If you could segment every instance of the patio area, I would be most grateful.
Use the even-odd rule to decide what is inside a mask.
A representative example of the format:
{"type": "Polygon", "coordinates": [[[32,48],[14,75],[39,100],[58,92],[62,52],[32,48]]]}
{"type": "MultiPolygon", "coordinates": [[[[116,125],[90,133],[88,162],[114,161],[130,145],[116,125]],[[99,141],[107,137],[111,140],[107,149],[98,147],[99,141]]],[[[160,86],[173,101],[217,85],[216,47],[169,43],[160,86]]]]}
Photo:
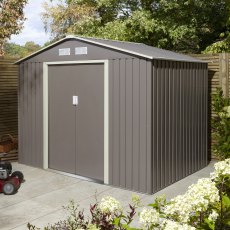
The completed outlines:
{"type": "MultiPolygon", "coordinates": [[[[113,196],[125,206],[129,204],[132,194],[138,194],[140,197],[143,204],[148,204],[152,202],[154,196],[165,194],[168,199],[172,198],[179,194],[183,194],[191,184],[196,183],[199,178],[208,177],[213,168],[214,162],[211,162],[208,166],[203,169],[164,189],[153,195],[148,195],[100,184],[95,183],[72,177],[24,165],[17,163],[13,163],[13,169],[22,171],[25,177],[25,181],[21,186],[16,195],[8,196],[0,193],[0,212],[1,210],[0,221],[2,230],[25,230],[28,222],[41,228],[45,226],[49,223],[51,224],[67,217],[68,213],[63,207],[68,205],[69,201],[73,200],[80,205],[80,210],[84,209],[87,215],[90,204],[95,203],[95,193],[98,200],[107,195],[113,196]]],[[[133,224],[137,224],[136,220],[133,224]]]]}

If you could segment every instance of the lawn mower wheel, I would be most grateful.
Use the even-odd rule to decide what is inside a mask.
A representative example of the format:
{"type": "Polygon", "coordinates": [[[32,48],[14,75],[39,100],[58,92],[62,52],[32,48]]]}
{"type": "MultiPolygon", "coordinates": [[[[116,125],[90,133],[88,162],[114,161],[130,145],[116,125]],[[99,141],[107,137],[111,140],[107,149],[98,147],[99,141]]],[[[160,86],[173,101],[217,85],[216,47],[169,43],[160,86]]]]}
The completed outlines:
{"type": "Polygon", "coordinates": [[[6,181],[3,186],[2,190],[5,195],[11,195],[15,193],[17,189],[16,190],[15,184],[11,181],[6,181]]]}

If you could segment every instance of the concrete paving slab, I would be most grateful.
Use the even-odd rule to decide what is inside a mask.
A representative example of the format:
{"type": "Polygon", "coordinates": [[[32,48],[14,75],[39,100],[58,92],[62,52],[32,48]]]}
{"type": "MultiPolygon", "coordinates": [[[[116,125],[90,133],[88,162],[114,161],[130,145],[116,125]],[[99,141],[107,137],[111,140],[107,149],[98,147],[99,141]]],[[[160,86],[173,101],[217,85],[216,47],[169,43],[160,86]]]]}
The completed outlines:
{"type": "MultiPolygon", "coordinates": [[[[138,194],[140,197],[144,205],[151,203],[155,196],[165,194],[168,199],[169,199],[179,194],[183,194],[191,184],[196,183],[199,178],[208,177],[211,171],[213,171],[213,161],[209,166],[160,191],[153,195],[148,195],[96,183],[82,180],[53,172],[32,167],[17,163],[13,163],[14,170],[21,170],[25,176],[25,181],[21,186],[17,194],[10,196],[5,196],[4,194],[0,194],[0,213],[1,211],[0,220],[1,225],[0,229],[5,230],[26,230],[28,222],[42,228],[49,223],[52,224],[62,219],[63,221],[69,213],[63,209],[63,206],[67,206],[70,200],[74,200],[78,204],[80,210],[84,209],[87,216],[89,213],[89,205],[95,203],[95,192],[98,200],[99,200],[104,196],[110,195],[117,199],[127,208],[133,194],[138,194]]],[[[138,225],[138,221],[136,219],[133,224],[138,225]]]]}
{"type": "Polygon", "coordinates": [[[24,224],[28,222],[28,220],[32,220],[36,218],[39,216],[43,215],[52,211],[54,211],[54,209],[43,203],[38,203],[35,201],[31,200],[27,200],[27,201],[22,202],[13,206],[8,207],[3,210],[1,210],[0,221],[1,225],[1,229],[7,230],[12,229],[16,226],[19,226],[24,224]]]}
{"type": "Polygon", "coordinates": [[[18,193],[12,196],[6,196],[2,194],[0,194],[0,209],[4,209],[2,208],[13,206],[15,204],[22,202],[26,200],[26,198],[22,196],[18,193]]]}
{"type": "Polygon", "coordinates": [[[39,203],[44,203],[49,206],[53,208],[57,208],[62,206],[63,204],[67,204],[70,200],[74,200],[75,202],[79,202],[83,200],[87,199],[91,197],[94,197],[95,191],[101,192],[102,191],[106,190],[106,186],[105,186],[98,184],[83,181],[79,183],[74,185],[71,185],[62,189],[57,190],[34,198],[35,201],[39,203]]]}
{"type": "Polygon", "coordinates": [[[70,177],[54,174],[47,173],[49,174],[45,175],[45,173],[43,176],[38,178],[38,177],[34,179],[31,176],[28,180],[27,178],[21,189],[21,195],[27,198],[31,198],[36,197],[40,195],[47,194],[47,193],[61,189],[72,184],[75,184],[80,182],[81,181],[70,177]],[[38,182],[39,180],[39,184],[38,182]]]}
{"type": "Polygon", "coordinates": [[[145,205],[150,203],[153,201],[154,197],[162,195],[166,195],[168,201],[169,200],[177,195],[181,195],[184,194],[187,190],[189,186],[195,183],[201,178],[209,177],[210,173],[214,170],[214,166],[213,168],[215,162],[213,161],[206,167],[201,170],[197,171],[196,173],[192,174],[185,178],[175,183],[156,193],[151,197],[152,196],[147,196],[142,199],[143,204],[145,204],[145,205]]]}
{"type": "MultiPolygon", "coordinates": [[[[60,220],[63,220],[67,218],[68,216],[68,212],[61,207],[61,209],[60,210],[56,210],[50,213],[33,220],[34,221],[30,221],[30,223],[36,226],[43,227],[48,225],[48,223],[51,224],[53,224],[60,220]]],[[[23,225],[13,228],[15,230],[27,230],[26,225],[27,224],[23,225]]]]}

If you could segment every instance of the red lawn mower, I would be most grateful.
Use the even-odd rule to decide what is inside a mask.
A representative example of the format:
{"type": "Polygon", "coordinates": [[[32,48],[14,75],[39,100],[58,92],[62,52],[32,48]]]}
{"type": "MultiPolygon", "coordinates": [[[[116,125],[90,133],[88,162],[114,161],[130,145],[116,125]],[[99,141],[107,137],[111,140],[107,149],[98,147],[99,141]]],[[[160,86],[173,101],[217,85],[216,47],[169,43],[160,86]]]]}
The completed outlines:
{"type": "Polygon", "coordinates": [[[0,142],[0,193],[2,192],[6,195],[11,195],[16,193],[24,179],[24,176],[22,172],[18,171],[16,171],[12,173],[12,165],[10,162],[6,161],[2,161],[2,158],[6,156],[10,151],[17,148],[17,141],[10,136],[12,135],[4,135],[4,139],[2,135],[0,142]],[[9,138],[7,139],[6,140],[6,136],[9,138]]]}

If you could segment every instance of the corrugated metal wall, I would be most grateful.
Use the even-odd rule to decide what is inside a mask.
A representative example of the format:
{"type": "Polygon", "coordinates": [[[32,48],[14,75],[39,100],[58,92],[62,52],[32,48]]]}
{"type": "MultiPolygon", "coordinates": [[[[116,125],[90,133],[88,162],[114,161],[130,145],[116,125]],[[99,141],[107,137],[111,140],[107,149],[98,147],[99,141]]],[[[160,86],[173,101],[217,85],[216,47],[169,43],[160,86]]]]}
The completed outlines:
{"type": "Polygon", "coordinates": [[[19,84],[19,162],[33,166],[42,167],[43,161],[43,97],[42,81],[43,69],[43,63],[37,62],[25,62],[20,64],[20,68],[19,69],[20,73],[19,84]]]}
{"type": "Polygon", "coordinates": [[[110,135],[110,183],[116,186],[138,191],[152,193],[152,159],[151,149],[152,105],[151,101],[152,93],[151,87],[152,83],[152,62],[140,59],[118,59],[110,62],[110,135]]]}
{"type": "Polygon", "coordinates": [[[169,185],[206,166],[207,164],[207,111],[208,81],[206,64],[200,63],[189,63],[166,61],[154,61],[153,68],[153,193],[169,185]]]}
{"type": "MultiPolygon", "coordinates": [[[[109,169],[109,178],[110,184],[132,190],[148,193],[155,192],[188,175],[204,167],[207,163],[207,97],[208,89],[206,64],[198,63],[188,63],[168,61],[154,61],[153,66],[151,60],[134,58],[109,59],[109,91],[110,95],[109,102],[110,107],[109,128],[109,158],[110,162],[109,169]]],[[[43,73],[42,62],[28,62],[20,63],[19,113],[19,162],[38,167],[42,167],[43,157],[43,101],[42,79],[43,73]]]]}
{"type": "MultiPolygon", "coordinates": [[[[133,190],[152,193],[151,138],[151,112],[152,108],[151,97],[151,88],[152,62],[147,60],[124,58],[126,59],[114,59],[109,61],[110,102],[110,144],[109,142],[110,150],[110,184],[121,187],[133,190]]],[[[43,129],[42,86],[42,63],[38,62],[25,62],[20,64],[19,112],[19,131],[20,135],[19,142],[19,161],[26,164],[38,167],[42,167],[43,155],[43,129]]]]}

